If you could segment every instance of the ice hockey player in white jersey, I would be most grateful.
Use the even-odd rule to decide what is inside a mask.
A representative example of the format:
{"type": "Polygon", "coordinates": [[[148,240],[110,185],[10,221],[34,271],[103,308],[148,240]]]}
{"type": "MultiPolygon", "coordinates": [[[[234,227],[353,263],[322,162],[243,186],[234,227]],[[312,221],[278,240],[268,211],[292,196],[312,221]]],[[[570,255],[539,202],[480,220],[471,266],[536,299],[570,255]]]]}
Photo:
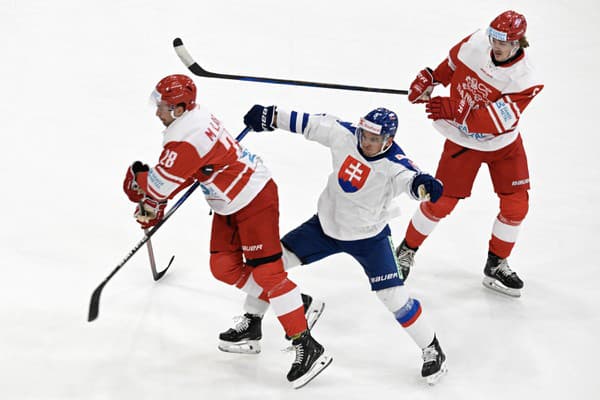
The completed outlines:
{"type": "MultiPolygon", "coordinates": [[[[359,120],[357,126],[325,114],[311,115],[302,112],[288,111],[272,106],[254,105],[244,118],[244,123],[256,131],[271,131],[278,128],[302,135],[308,140],[315,141],[329,148],[333,163],[333,170],[319,199],[317,214],[281,238],[285,270],[301,264],[309,264],[337,253],[347,253],[360,263],[369,279],[372,289],[422,351],[423,363],[421,374],[430,384],[434,384],[446,371],[445,355],[441,348],[435,332],[426,320],[420,302],[411,296],[405,287],[394,253],[388,221],[397,214],[392,205],[392,199],[404,193],[419,201],[428,200],[435,202],[442,195],[443,184],[428,174],[421,172],[394,141],[398,120],[395,113],[384,108],[375,109],[359,120]]],[[[269,303],[261,301],[264,315],[269,303]]]]}

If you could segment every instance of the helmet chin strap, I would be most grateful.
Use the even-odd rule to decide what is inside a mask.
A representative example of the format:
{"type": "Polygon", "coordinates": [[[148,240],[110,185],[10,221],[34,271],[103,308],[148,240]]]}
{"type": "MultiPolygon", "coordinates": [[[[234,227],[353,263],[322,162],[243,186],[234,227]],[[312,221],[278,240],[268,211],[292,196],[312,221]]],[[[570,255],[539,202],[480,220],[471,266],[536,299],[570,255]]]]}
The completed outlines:
{"type": "Polygon", "coordinates": [[[386,146],[386,144],[382,144],[382,147],[379,152],[376,153],[368,157],[375,157],[380,155],[386,152],[391,146],[386,146]]]}
{"type": "Polygon", "coordinates": [[[392,143],[391,141],[388,145],[388,141],[389,137],[387,137],[382,145],[381,150],[375,155],[379,155],[384,153],[391,147],[392,143]]]}

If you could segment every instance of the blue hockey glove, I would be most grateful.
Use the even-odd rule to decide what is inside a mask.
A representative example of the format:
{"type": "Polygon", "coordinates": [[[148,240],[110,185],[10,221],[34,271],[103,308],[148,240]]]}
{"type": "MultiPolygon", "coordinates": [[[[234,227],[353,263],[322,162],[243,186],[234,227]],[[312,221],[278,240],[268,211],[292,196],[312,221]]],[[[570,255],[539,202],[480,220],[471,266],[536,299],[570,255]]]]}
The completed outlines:
{"type": "Polygon", "coordinates": [[[411,190],[414,196],[421,200],[428,200],[434,203],[441,197],[443,190],[443,186],[442,182],[436,179],[430,175],[425,173],[421,173],[414,176],[411,188],[411,190]]]}
{"type": "Polygon", "coordinates": [[[244,117],[244,124],[252,129],[257,132],[268,131],[273,131],[275,128],[275,123],[274,119],[276,110],[276,106],[270,106],[266,107],[259,105],[254,105],[248,112],[244,117]]]}

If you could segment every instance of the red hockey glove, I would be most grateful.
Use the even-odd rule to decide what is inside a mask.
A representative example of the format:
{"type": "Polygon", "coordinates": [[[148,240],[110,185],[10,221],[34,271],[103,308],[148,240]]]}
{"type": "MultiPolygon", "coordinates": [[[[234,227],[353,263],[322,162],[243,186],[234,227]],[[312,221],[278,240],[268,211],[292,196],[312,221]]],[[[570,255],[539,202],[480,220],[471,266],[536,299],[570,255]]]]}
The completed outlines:
{"type": "Polygon", "coordinates": [[[426,105],[426,110],[429,119],[437,120],[442,119],[452,120],[462,125],[465,121],[471,108],[467,101],[464,98],[457,102],[448,97],[439,97],[439,96],[431,99],[426,105]]]}
{"type": "Polygon", "coordinates": [[[139,161],[135,161],[130,167],[129,165],[123,184],[123,189],[130,201],[135,202],[140,202],[144,196],[144,192],[140,188],[136,181],[136,174],[140,172],[145,172],[149,171],[149,166],[139,161]]]}
{"type": "Polygon", "coordinates": [[[429,68],[425,68],[419,72],[416,78],[411,84],[409,89],[408,100],[412,103],[422,103],[428,101],[436,83],[434,81],[433,75],[433,71],[429,68]]]}
{"type": "Polygon", "coordinates": [[[147,196],[146,195],[136,208],[134,216],[143,229],[147,229],[157,224],[164,216],[164,211],[167,204],[167,200],[159,201],[147,196]]]}

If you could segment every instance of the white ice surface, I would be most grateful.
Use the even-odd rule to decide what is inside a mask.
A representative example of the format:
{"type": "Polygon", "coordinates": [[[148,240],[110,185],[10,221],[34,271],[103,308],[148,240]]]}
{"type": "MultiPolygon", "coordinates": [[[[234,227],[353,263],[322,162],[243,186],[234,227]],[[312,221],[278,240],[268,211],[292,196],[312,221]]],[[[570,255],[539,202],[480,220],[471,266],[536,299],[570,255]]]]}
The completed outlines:
{"type": "MultiPolygon", "coordinates": [[[[312,1],[148,1],[0,0],[0,103],[3,144],[0,159],[0,399],[390,399],[600,399],[597,376],[599,322],[598,263],[599,198],[597,73],[600,68],[599,3],[595,1],[312,1]],[[243,294],[213,279],[208,268],[209,215],[201,194],[196,192],[152,239],[161,268],[176,253],[173,267],[161,282],[153,283],[144,248],[105,286],[98,321],[86,322],[89,295],[143,236],[131,216],[134,209],[120,190],[126,165],[137,159],[155,163],[160,150],[162,128],[146,101],[155,83],[167,74],[187,72],[171,48],[171,41],[179,35],[200,64],[211,71],[405,89],[422,66],[436,66],[457,41],[510,7],[525,13],[529,23],[530,53],[546,86],[524,114],[522,128],[532,179],[531,208],[510,263],[527,284],[520,300],[486,291],[480,281],[497,204],[485,166],[480,172],[471,198],[462,202],[423,245],[407,287],[421,300],[447,354],[449,373],[435,388],[420,381],[420,351],[371,292],[360,266],[343,254],[290,273],[303,290],[327,301],[326,311],[313,333],[334,356],[334,363],[318,379],[299,391],[292,391],[284,377],[293,358],[280,352],[286,345],[282,330],[270,312],[264,320],[263,352],[257,356],[230,355],[217,351],[217,336],[241,310],[243,294]]],[[[253,103],[273,104],[310,112],[327,112],[352,121],[377,106],[395,109],[401,118],[397,141],[421,167],[434,173],[443,140],[430,126],[421,106],[409,104],[404,96],[351,92],[196,78],[199,102],[211,108],[233,133],[242,130],[242,116],[253,103]]],[[[281,231],[286,232],[311,216],[331,165],[326,148],[280,132],[248,135],[244,144],[263,157],[280,185],[281,231]]],[[[403,198],[404,215],[390,224],[399,243],[417,203],[403,198]]]]}

